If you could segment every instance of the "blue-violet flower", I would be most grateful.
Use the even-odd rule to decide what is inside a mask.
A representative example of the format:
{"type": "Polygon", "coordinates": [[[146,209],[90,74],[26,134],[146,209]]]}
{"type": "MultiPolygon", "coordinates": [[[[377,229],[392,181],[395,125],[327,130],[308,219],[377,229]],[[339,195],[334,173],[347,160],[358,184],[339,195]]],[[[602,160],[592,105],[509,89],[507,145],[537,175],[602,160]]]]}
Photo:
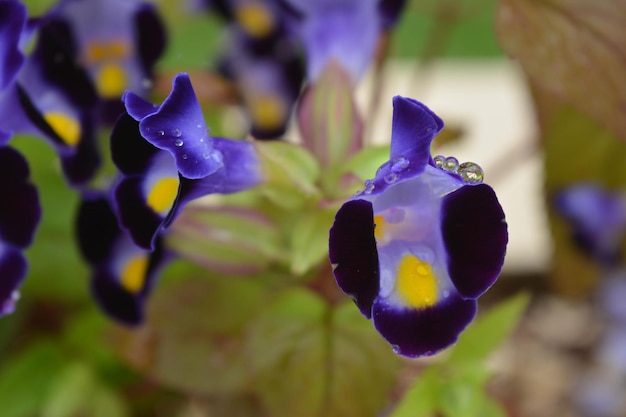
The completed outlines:
{"type": "Polygon", "coordinates": [[[112,158],[122,174],[114,192],[116,209],[122,226],[128,230],[136,244],[147,249],[154,249],[154,241],[159,232],[173,221],[187,203],[202,196],[214,193],[235,193],[255,186],[263,181],[260,163],[252,143],[210,136],[200,107],[187,74],[179,74],[174,78],[172,91],[161,106],[151,104],[131,92],[127,92],[123,99],[128,113],[120,117],[113,130],[111,140],[112,158]]]}
{"type": "Polygon", "coordinates": [[[372,319],[375,327],[392,346],[395,352],[410,357],[433,354],[454,343],[463,329],[472,321],[477,309],[477,300],[496,280],[503,264],[508,235],[503,211],[492,188],[482,182],[482,170],[474,163],[459,164],[455,158],[430,157],[431,140],[444,127],[441,119],[425,106],[414,100],[397,96],[393,101],[394,105],[390,160],[380,167],[374,179],[367,181],[364,190],[353,197],[340,208],[330,232],[329,253],[336,280],[340,288],[354,299],[362,314],[372,319]]]}

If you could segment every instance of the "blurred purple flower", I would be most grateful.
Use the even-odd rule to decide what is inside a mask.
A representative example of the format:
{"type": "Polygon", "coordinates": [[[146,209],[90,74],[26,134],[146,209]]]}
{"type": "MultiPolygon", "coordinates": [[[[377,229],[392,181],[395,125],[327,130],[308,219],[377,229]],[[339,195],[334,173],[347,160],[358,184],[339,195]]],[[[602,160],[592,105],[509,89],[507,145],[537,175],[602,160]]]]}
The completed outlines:
{"type": "Polygon", "coordinates": [[[41,211],[37,191],[30,181],[27,161],[16,151],[8,147],[0,147],[0,291],[0,316],[12,313],[15,307],[15,303],[19,297],[19,288],[26,275],[27,269],[27,263],[22,251],[30,245],[41,216],[41,211]]]}
{"type": "Polygon", "coordinates": [[[596,184],[590,183],[583,183],[562,189],[556,195],[554,201],[557,212],[570,222],[573,238],[580,248],[600,262],[606,265],[614,264],[620,257],[620,247],[626,232],[626,199],[623,194],[607,190],[596,184]]]}
{"type": "Polygon", "coordinates": [[[460,333],[475,316],[478,299],[496,280],[502,268],[508,237],[504,214],[492,188],[482,182],[482,171],[475,163],[458,164],[456,158],[430,157],[431,140],[443,127],[443,122],[427,107],[414,100],[397,96],[393,101],[394,106],[390,160],[379,168],[374,179],[366,181],[364,190],[353,197],[340,208],[330,232],[330,258],[339,287],[354,299],[362,314],[372,319],[375,327],[392,346],[396,353],[411,357],[433,354],[454,343],[460,333]]]}
{"type": "Polygon", "coordinates": [[[164,249],[160,240],[156,239],[153,252],[137,246],[126,232],[120,229],[109,200],[101,195],[85,196],[79,208],[77,219],[77,231],[79,247],[92,271],[90,283],[92,294],[101,308],[115,320],[128,325],[137,325],[143,322],[145,301],[152,289],[161,269],[171,256],[164,249]]]}

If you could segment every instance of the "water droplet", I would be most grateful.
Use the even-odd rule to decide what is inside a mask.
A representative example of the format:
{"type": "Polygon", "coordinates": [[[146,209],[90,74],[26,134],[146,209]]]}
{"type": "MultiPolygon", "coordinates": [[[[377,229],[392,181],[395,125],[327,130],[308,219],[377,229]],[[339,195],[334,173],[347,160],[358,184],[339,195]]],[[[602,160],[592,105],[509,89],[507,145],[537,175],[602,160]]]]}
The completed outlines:
{"type": "Polygon", "coordinates": [[[187,158],[188,160],[188,155],[187,154],[183,154],[182,157],[182,158],[186,160],[187,158]]]}
{"type": "Polygon", "coordinates": [[[447,157],[443,163],[443,169],[447,171],[456,172],[459,166],[459,164],[458,160],[454,157],[447,157]]]}
{"type": "Polygon", "coordinates": [[[391,169],[392,172],[396,172],[396,173],[400,172],[404,170],[408,167],[410,163],[409,160],[404,157],[400,156],[395,158],[392,162],[391,169]]]}
{"type": "Polygon", "coordinates": [[[182,133],[180,129],[176,128],[173,128],[171,132],[172,136],[177,137],[177,138],[182,136],[182,133]]]}
{"type": "Polygon", "coordinates": [[[479,183],[483,181],[484,175],[482,168],[479,165],[472,162],[465,162],[460,164],[458,168],[458,173],[462,176],[463,180],[469,183],[479,183]]]}
{"type": "Polygon", "coordinates": [[[202,157],[205,159],[209,159],[211,156],[211,152],[210,152],[207,150],[202,153],[202,157]]]}
{"type": "Polygon", "coordinates": [[[375,186],[374,181],[370,180],[369,180],[365,182],[365,188],[363,192],[363,193],[367,195],[372,193],[375,188],[375,186]]]}
{"type": "Polygon", "coordinates": [[[361,190],[357,190],[354,195],[356,196],[361,195],[363,191],[361,190]]]}
{"type": "Polygon", "coordinates": [[[443,168],[443,165],[446,158],[442,155],[438,155],[433,158],[436,166],[439,168],[443,168]]]}
{"type": "Polygon", "coordinates": [[[152,129],[149,127],[147,127],[145,128],[146,132],[150,132],[152,129]]]}
{"type": "Polygon", "coordinates": [[[397,354],[400,354],[401,352],[401,347],[398,345],[391,345],[392,349],[393,352],[397,354]]]}
{"type": "Polygon", "coordinates": [[[184,143],[182,139],[176,139],[174,142],[175,146],[179,147],[183,146],[184,143]]]}
{"type": "Polygon", "coordinates": [[[164,136],[165,134],[166,133],[162,130],[158,130],[160,131],[157,131],[157,134],[160,136],[164,136]]]}
{"type": "Polygon", "coordinates": [[[203,127],[203,125],[199,123],[196,125],[197,128],[202,129],[203,127]]]}
{"type": "Polygon", "coordinates": [[[216,163],[221,164],[223,163],[223,156],[221,152],[217,150],[214,149],[214,150],[210,152],[210,156],[216,163]]]}
{"type": "Polygon", "coordinates": [[[397,181],[398,177],[398,175],[394,172],[389,172],[383,177],[384,179],[384,180],[387,184],[391,184],[397,181]]]}
{"type": "Polygon", "coordinates": [[[202,136],[199,141],[202,143],[204,142],[204,138],[202,136]]]}

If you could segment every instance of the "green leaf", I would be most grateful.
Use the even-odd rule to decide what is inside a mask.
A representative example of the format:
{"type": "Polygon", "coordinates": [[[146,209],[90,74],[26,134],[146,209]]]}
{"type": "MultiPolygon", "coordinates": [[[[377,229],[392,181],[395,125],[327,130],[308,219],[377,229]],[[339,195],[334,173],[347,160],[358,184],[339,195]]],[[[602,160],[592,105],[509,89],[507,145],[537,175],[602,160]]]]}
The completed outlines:
{"type": "Polygon", "coordinates": [[[431,417],[437,410],[438,399],[442,388],[442,381],[437,367],[429,367],[421,373],[411,385],[398,403],[389,417],[431,417]]]}
{"type": "Polygon", "coordinates": [[[302,417],[377,416],[384,407],[390,390],[393,386],[398,363],[396,357],[388,346],[374,330],[370,322],[363,318],[351,302],[334,308],[316,295],[303,289],[294,289],[281,293],[250,326],[246,349],[246,355],[252,377],[252,385],[268,415],[275,417],[297,416],[302,417]]]}
{"type": "Polygon", "coordinates": [[[626,141],[626,119],[623,115],[623,107],[626,100],[626,80],[624,76],[624,57],[626,53],[626,33],[625,28],[626,5],[623,1],[571,0],[502,0],[498,14],[497,25],[500,41],[507,53],[519,62],[533,82],[572,105],[582,112],[591,116],[598,124],[611,130],[622,139],[626,141]]]}
{"type": "Polygon", "coordinates": [[[57,375],[51,387],[47,400],[42,409],[41,417],[71,417],[78,416],[103,417],[125,417],[129,414],[127,408],[120,397],[108,387],[100,382],[95,372],[88,364],[81,362],[74,362],[69,365],[57,375]]]}
{"type": "Polygon", "coordinates": [[[52,341],[40,340],[32,344],[29,348],[7,360],[0,369],[0,404],[2,404],[2,417],[27,417],[38,415],[51,384],[62,367],[63,358],[56,345],[52,341]]]}
{"type": "Polygon", "coordinates": [[[263,306],[266,291],[256,277],[246,279],[234,277],[207,277],[189,278],[159,286],[150,301],[146,322],[138,331],[125,331],[120,333],[115,347],[130,364],[144,374],[166,386],[175,388],[187,393],[211,395],[226,395],[239,392],[246,386],[247,380],[242,349],[243,332],[248,321],[255,317],[263,306]]]}
{"type": "Polygon", "coordinates": [[[475,364],[482,361],[494,350],[502,343],[519,321],[527,306],[530,300],[529,294],[525,293],[521,293],[500,303],[478,317],[461,335],[457,344],[453,349],[448,360],[450,366],[464,366],[475,364]]]}
{"type": "Polygon", "coordinates": [[[299,146],[279,141],[260,141],[255,144],[262,163],[264,173],[267,181],[257,189],[279,207],[294,209],[302,206],[305,202],[318,199],[320,194],[316,184],[320,174],[320,167],[315,158],[305,149],[299,146]]]}
{"type": "Polygon", "coordinates": [[[292,273],[299,275],[304,273],[314,266],[322,262],[328,262],[328,248],[329,230],[333,223],[336,210],[332,209],[319,209],[312,212],[302,214],[296,221],[290,236],[290,243],[292,252],[291,259],[291,269],[292,273]]]}
{"type": "Polygon", "coordinates": [[[390,150],[390,145],[383,145],[381,146],[372,146],[364,148],[350,158],[344,167],[344,172],[348,173],[353,173],[363,181],[374,177],[377,170],[380,166],[389,160],[390,150]]]}
{"type": "Polygon", "coordinates": [[[176,221],[167,235],[167,242],[178,254],[208,269],[229,274],[248,274],[260,271],[272,263],[283,258],[284,250],[281,246],[279,230],[271,219],[256,210],[234,206],[223,206],[215,207],[195,205],[187,208],[176,221]]]}

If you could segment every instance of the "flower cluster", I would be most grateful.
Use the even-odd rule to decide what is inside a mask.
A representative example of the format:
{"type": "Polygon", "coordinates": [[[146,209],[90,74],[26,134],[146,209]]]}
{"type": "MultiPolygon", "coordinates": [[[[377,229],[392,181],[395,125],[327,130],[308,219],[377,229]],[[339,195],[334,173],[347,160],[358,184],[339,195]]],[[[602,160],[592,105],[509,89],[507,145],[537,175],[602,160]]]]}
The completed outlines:
{"type": "MultiPolygon", "coordinates": [[[[266,190],[254,195],[246,209],[248,223],[268,219],[309,230],[315,228],[293,220],[285,210],[324,211],[336,203],[354,183],[354,173],[343,170],[344,160],[363,148],[362,127],[353,95],[356,84],[374,58],[379,39],[394,26],[406,1],[400,0],[224,0],[203,2],[206,7],[224,18],[228,42],[215,67],[236,85],[249,120],[250,139],[230,139],[212,135],[187,73],[174,75],[170,94],[158,105],[150,100],[154,64],[165,49],[165,33],[154,6],[138,0],[62,0],[40,19],[28,21],[25,7],[16,0],[0,0],[0,183],[0,315],[13,311],[18,287],[27,273],[23,251],[31,242],[40,214],[37,191],[30,182],[26,159],[6,145],[14,133],[27,133],[47,139],[59,155],[64,176],[81,198],[76,224],[79,248],[91,271],[90,286],[97,303],[112,318],[129,326],[143,323],[145,305],[163,267],[177,254],[167,240],[170,228],[190,202],[210,194],[233,194],[257,187],[266,190]],[[296,104],[304,146],[275,147],[253,140],[282,137],[296,104]],[[303,156],[295,170],[274,166],[284,155],[267,155],[273,150],[303,156]],[[102,147],[109,147],[114,172],[92,181],[100,169],[102,147]],[[270,205],[298,187],[307,188],[303,202],[270,205]],[[34,32],[37,38],[28,56],[23,48],[34,32]],[[267,206],[277,209],[268,216],[256,216],[267,206]],[[97,137],[106,136],[104,145],[97,137]]],[[[360,191],[339,208],[330,232],[329,254],[338,286],[350,297],[397,353],[411,357],[430,355],[452,344],[476,314],[478,298],[496,281],[502,267],[508,238],[504,214],[492,188],[483,183],[480,166],[430,154],[431,141],[444,126],[440,118],[419,101],[398,96],[394,98],[390,157],[360,191]]],[[[286,249],[279,237],[276,249],[265,251],[272,254],[286,249]]],[[[294,276],[307,267],[291,265],[294,276]]],[[[329,220],[325,212],[315,221],[329,220]]]]}

